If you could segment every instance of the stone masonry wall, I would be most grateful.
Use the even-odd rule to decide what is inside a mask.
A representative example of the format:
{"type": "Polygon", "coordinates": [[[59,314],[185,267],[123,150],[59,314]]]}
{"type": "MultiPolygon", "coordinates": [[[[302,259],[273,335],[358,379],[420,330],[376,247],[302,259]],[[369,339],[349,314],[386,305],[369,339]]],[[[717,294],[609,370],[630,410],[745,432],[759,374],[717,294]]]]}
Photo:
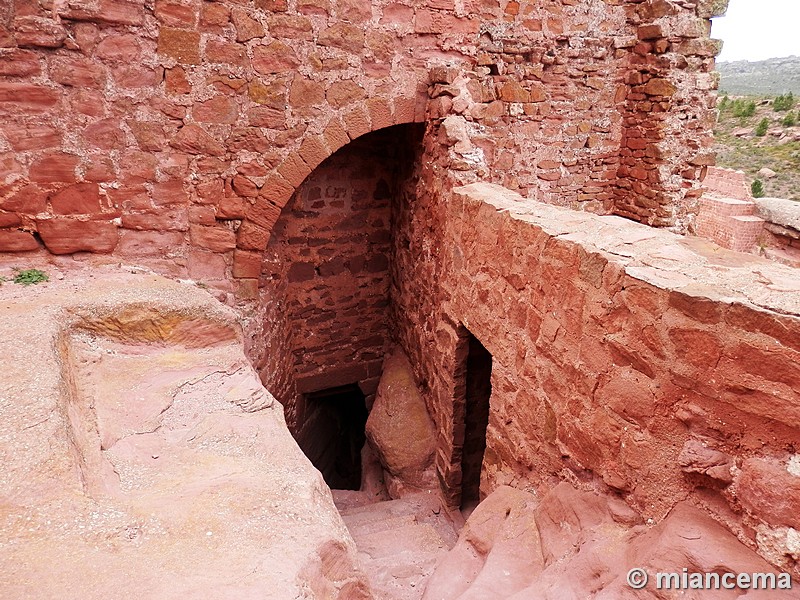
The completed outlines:
{"type": "Polygon", "coordinates": [[[701,119],[711,64],[704,31],[708,2],[609,0],[522,2],[499,0],[428,0],[423,3],[353,0],[253,0],[213,2],[197,0],[13,0],[0,9],[0,252],[105,253],[173,275],[196,278],[225,292],[255,298],[258,285],[258,258],[282,209],[300,183],[330,154],[362,134],[398,123],[456,118],[463,182],[485,177],[546,201],[603,212],[616,211],[658,225],[679,225],[686,195],[695,188],[697,171],[684,170],[687,161],[699,160],[710,130],[701,119]],[[669,133],[669,141],[651,141],[640,158],[634,139],[651,131],[669,133]],[[663,23],[660,39],[642,23],[663,23]],[[622,145],[634,153],[620,163],[622,145]],[[647,169],[646,184],[637,166],[647,169]]]}
{"type": "MultiPolygon", "coordinates": [[[[262,267],[265,303],[280,303],[282,315],[266,315],[286,324],[281,328],[274,328],[263,337],[269,347],[286,336],[289,354],[288,369],[295,387],[281,385],[279,398],[286,408],[290,427],[303,421],[302,394],[357,382],[367,396],[374,393],[388,341],[389,265],[392,207],[399,179],[404,178],[414,161],[412,146],[418,143],[422,133],[420,126],[398,126],[363,136],[330,157],[307,178],[284,209],[273,230],[262,267]]],[[[286,375],[266,369],[260,372],[266,382],[286,375]]]]}
{"type": "Polygon", "coordinates": [[[439,434],[435,467],[452,503],[458,505],[463,409],[463,357],[462,326],[470,330],[493,355],[491,408],[481,486],[484,494],[503,484],[546,492],[555,482],[566,479],[583,488],[616,491],[645,517],[658,521],[678,502],[687,498],[713,515],[776,564],[795,568],[798,503],[800,432],[800,300],[792,269],[763,260],[710,249],[701,241],[643,227],[616,217],[598,217],[525,201],[520,196],[494,186],[475,184],[448,193],[433,189],[407,210],[399,223],[409,229],[398,236],[411,238],[411,248],[395,247],[401,277],[392,300],[397,335],[416,368],[439,434]],[[422,245],[434,239],[438,244],[429,261],[417,261],[422,245]]]}

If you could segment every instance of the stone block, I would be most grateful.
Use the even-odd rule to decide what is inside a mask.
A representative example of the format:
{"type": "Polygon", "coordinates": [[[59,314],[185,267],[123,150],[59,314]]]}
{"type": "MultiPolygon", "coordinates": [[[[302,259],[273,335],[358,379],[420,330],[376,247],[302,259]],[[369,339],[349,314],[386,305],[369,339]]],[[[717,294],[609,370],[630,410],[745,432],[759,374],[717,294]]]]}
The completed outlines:
{"type": "Polygon", "coordinates": [[[213,251],[218,252],[224,252],[232,250],[236,247],[236,235],[232,230],[223,226],[208,227],[194,224],[190,228],[190,239],[193,245],[213,251]]]}
{"type": "Polygon", "coordinates": [[[190,277],[198,281],[209,280],[222,280],[226,278],[227,268],[224,255],[218,253],[199,250],[189,250],[187,257],[187,265],[190,277]]]}
{"type": "Polygon", "coordinates": [[[0,81],[0,114],[10,114],[16,117],[23,114],[40,114],[50,112],[57,103],[61,96],[58,90],[40,85],[0,81]]]}
{"type": "MultiPolygon", "coordinates": [[[[245,66],[247,61],[246,47],[241,44],[225,42],[215,39],[211,39],[207,41],[205,48],[205,58],[208,62],[229,64],[239,66],[245,66]]],[[[260,46],[257,46],[253,52],[257,52],[260,46]]]]}
{"type": "Polygon", "coordinates": [[[261,271],[262,255],[260,252],[255,252],[238,249],[234,251],[233,264],[233,269],[232,273],[235,278],[253,278],[258,279],[261,271]]]}
{"type": "Polygon", "coordinates": [[[325,102],[325,89],[321,83],[296,75],[293,80],[289,93],[289,103],[292,109],[301,111],[316,107],[321,107],[325,102]]]}
{"type": "Polygon", "coordinates": [[[278,168],[278,171],[289,184],[295,188],[300,185],[311,172],[311,168],[302,160],[298,153],[292,151],[278,168]]]}
{"type": "Polygon", "coordinates": [[[41,156],[33,162],[29,170],[29,178],[32,182],[41,183],[72,183],[77,181],[76,169],[80,161],[78,157],[73,155],[60,152],[51,152],[41,156]]]}
{"type": "Polygon", "coordinates": [[[311,137],[306,137],[303,141],[298,151],[300,156],[310,169],[314,169],[329,157],[330,153],[322,136],[315,136],[311,137]]]}
{"type": "Polygon", "coordinates": [[[115,253],[129,258],[146,257],[164,258],[172,255],[185,243],[185,237],[183,233],[177,232],[122,230],[119,243],[115,253]]]}
{"type": "Polygon", "coordinates": [[[328,46],[338,48],[353,53],[357,53],[361,51],[364,46],[365,40],[364,32],[363,28],[344,22],[339,22],[321,31],[316,42],[322,46],[328,46]]]}
{"type": "MultiPolygon", "coordinates": [[[[187,231],[189,227],[188,210],[184,207],[177,207],[142,213],[129,213],[123,214],[121,220],[123,228],[135,230],[174,231],[187,231]]],[[[211,224],[215,223],[212,216],[211,224]]]]}
{"type": "Polygon", "coordinates": [[[50,66],[50,75],[54,82],[69,86],[83,88],[103,88],[107,77],[106,70],[102,65],[82,56],[64,55],[66,56],[57,56],[52,59],[50,66]]]}
{"type": "Polygon", "coordinates": [[[262,251],[265,249],[270,238],[270,229],[262,226],[252,221],[244,219],[239,227],[237,234],[237,245],[239,249],[262,251]]]}
{"type": "Polygon", "coordinates": [[[15,213],[11,212],[0,211],[0,228],[4,228],[15,227],[21,225],[22,223],[20,216],[15,213]]]}
{"type": "Polygon", "coordinates": [[[225,147],[201,127],[193,124],[188,124],[181,128],[169,143],[172,147],[194,155],[203,154],[214,156],[225,156],[225,147]]]}
{"type": "Polygon", "coordinates": [[[327,148],[333,153],[345,145],[350,142],[350,138],[342,122],[337,119],[332,119],[327,126],[323,134],[327,148]]]}
{"type": "Polygon", "coordinates": [[[359,106],[345,114],[343,118],[347,133],[350,139],[355,139],[362,135],[369,133],[372,129],[369,114],[363,107],[359,106]]]}
{"type": "Polygon", "coordinates": [[[16,43],[21,48],[32,47],[54,49],[62,47],[67,36],[65,28],[59,21],[41,16],[30,15],[16,18],[13,23],[16,43]]]}
{"type": "Polygon", "coordinates": [[[158,40],[158,53],[173,59],[179,63],[186,64],[200,64],[200,53],[199,49],[200,39],[200,34],[196,31],[192,31],[165,27],[161,27],[159,31],[158,40]]]}
{"type": "Polygon", "coordinates": [[[82,251],[96,253],[111,253],[117,246],[119,239],[118,228],[114,223],[106,221],[83,221],[59,217],[37,221],[38,232],[47,250],[54,254],[69,254],[82,251]]]}
{"type": "Polygon", "coordinates": [[[95,56],[103,60],[110,62],[131,63],[139,60],[141,50],[141,46],[137,36],[130,34],[112,34],[100,41],[95,50],[95,56]]]}
{"type": "Polygon", "coordinates": [[[156,0],[155,5],[154,13],[159,23],[169,27],[191,29],[197,24],[198,16],[198,2],[185,3],[174,0],[156,0]]]}
{"type": "Polygon", "coordinates": [[[331,84],[326,93],[326,98],[329,105],[339,108],[364,99],[366,95],[365,90],[358,84],[351,80],[345,80],[343,81],[337,81],[331,84]]]}
{"type": "Polygon", "coordinates": [[[231,11],[231,20],[233,21],[236,31],[236,41],[243,42],[256,38],[264,37],[265,33],[264,28],[260,22],[243,9],[235,6],[231,11]]]}
{"type": "Polygon", "coordinates": [[[78,183],[61,190],[57,192],[50,197],[50,202],[53,212],[60,215],[93,214],[100,212],[101,208],[100,199],[99,188],[96,183],[78,183]]]}
{"type": "Polygon", "coordinates": [[[27,185],[20,188],[3,199],[0,205],[3,209],[16,212],[22,214],[37,214],[46,210],[46,204],[47,194],[38,185],[27,185]]]}
{"type": "Polygon", "coordinates": [[[227,96],[218,96],[201,102],[197,102],[193,105],[192,114],[194,119],[199,122],[230,124],[236,122],[238,115],[238,106],[235,100],[227,96]]]}
{"type": "Polygon", "coordinates": [[[677,90],[674,84],[667,80],[662,78],[651,78],[645,85],[643,89],[644,93],[650,96],[660,96],[671,97],[677,90]]]}
{"type": "Polygon", "coordinates": [[[143,25],[145,9],[143,0],[99,0],[99,2],[83,2],[75,1],[58,5],[57,11],[59,15],[71,20],[97,22],[121,25],[143,25]]]}
{"type": "Polygon", "coordinates": [[[41,72],[40,55],[33,51],[17,49],[13,49],[5,53],[1,62],[0,60],[0,76],[25,77],[37,76],[41,72]]]}
{"type": "Polygon", "coordinates": [[[0,229],[0,252],[24,252],[36,250],[40,249],[40,244],[30,232],[12,229],[0,229]]]}
{"type": "Polygon", "coordinates": [[[254,69],[261,74],[270,74],[291,72],[299,66],[300,62],[297,56],[292,48],[280,41],[275,40],[266,46],[254,46],[253,51],[252,65],[254,69]]]}
{"type": "Polygon", "coordinates": [[[388,127],[394,124],[394,120],[391,107],[389,103],[385,98],[375,98],[367,99],[367,105],[370,117],[371,127],[372,131],[383,128],[388,127]]]}
{"type": "Polygon", "coordinates": [[[56,127],[46,124],[16,124],[12,126],[7,126],[3,129],[3,133],[15,151],[39,150],[52,148],[60,146],[62,140],[61,133],[56,127]]]}
{"type": "Polygon", "coordinates": [[[104,119],[90,124],[82,131],[82,136],[88,146],[105,150],[118,150],[125,147],[125,134],[119,126],[120,124],[119,119],[113,118],[111,119],[104,119]]]}
{"type": "Polygon", "coordinates": [[[261,197],[279,207],[283,207],[295,191],[295,187],[289,183],[280,173],[276,172],[269,176],[261,187],[260,196],[261,197]]]}

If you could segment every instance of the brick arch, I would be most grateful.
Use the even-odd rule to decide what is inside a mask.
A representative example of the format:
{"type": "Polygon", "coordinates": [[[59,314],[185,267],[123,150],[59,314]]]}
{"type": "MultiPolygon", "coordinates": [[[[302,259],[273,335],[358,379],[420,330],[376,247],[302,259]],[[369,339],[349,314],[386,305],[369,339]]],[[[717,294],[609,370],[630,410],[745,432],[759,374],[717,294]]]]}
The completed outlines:
{"type": "Polygon", "coordinates": [[[234,252],[232,276],[238,281],[239,296],[252,299],[257,296],[262,255],[269,241],[272,230],[280,215],[282,210],[298,188],[317,166],[345,145],[365,134],[395,125],[424,122],[427,96],[415,95],[399,95],[391,99],[373,98],[341,116],[335,116],[328,123],[322,134],[304,137],[298,148],[290,153],[271,174],[264,183],[255,204],[249,207],[238,229],[236,248],[234,252]]]}

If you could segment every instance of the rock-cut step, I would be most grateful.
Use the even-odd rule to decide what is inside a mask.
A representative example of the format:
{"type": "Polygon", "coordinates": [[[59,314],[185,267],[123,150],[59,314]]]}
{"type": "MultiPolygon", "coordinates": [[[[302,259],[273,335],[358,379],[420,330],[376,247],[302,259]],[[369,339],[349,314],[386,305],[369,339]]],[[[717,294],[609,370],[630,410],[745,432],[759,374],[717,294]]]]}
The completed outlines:
{"type": "Polygon", "coordinates": [[[352,492],[342,493],[334,491],[334,499],[345,523],[356,543],[362,567],[369,578],[371,586],[377,600],[420,600],[425,583],[435,568],[438,561],[456,543],[457,535],[444,508],[434,494],[422,493],[394,500],[362,505],[352,492]]]}

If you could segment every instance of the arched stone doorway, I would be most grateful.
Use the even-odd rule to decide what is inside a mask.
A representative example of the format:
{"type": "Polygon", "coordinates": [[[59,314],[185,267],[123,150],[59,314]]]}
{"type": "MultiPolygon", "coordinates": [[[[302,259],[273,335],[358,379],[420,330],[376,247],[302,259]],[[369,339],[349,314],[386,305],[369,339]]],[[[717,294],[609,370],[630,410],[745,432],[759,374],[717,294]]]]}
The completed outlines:
{"type": "MultiPolygon", "coordinates": [[[[312,447],[316,437],[324,447],[350,449],[352,443],[334,439],[338,436],[357,436],[363,445],[363,422],[360,432],[334,424],[347,422],[354,408],[347,402],[337,403],[338,391],[345,388],[362,393],[362,405],[370,406],[379,379],[383,358],[390,342],[389,306],[392,283],[392,244],[397,206],[415,195],[416,173],[425,125],[409,124],[389,127],[361,136],[326,159],[299,185],[272,229],[262,265],[262,302],[266,302],[265,341],[272,355],[282,355],[281,364],[262,372],[262,377],[284,405],[288,426],[302,446],[312,447]],[[318,411],[323,411],[329,416],[323,419],[318,411]],[[322,397],[335,401],[317,401],[322,397]]],[[[320,453],[314,448],[309,457],[320,453]]]]}

